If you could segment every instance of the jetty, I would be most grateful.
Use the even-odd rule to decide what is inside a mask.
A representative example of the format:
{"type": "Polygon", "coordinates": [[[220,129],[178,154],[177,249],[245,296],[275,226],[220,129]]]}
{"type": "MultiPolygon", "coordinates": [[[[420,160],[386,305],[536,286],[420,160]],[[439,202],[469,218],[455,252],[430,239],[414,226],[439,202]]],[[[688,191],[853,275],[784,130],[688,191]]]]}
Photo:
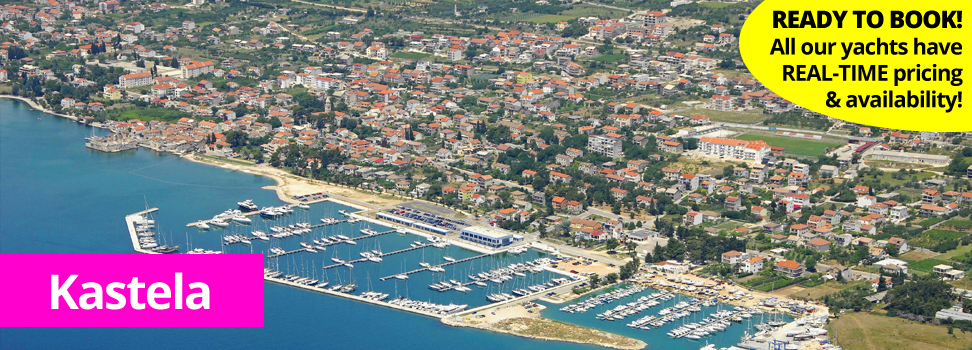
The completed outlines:
{"type": "Polygon", "coordinates": [[[162,254],[159,252],[141,248],[138,237],[136,233],[135,222],[136,220],[141,218],[148,214],[155,212],[159,210],[158,208],[150,208],[145,210],[125,216],[126,223],[131,239],[133,245],[133,249],[137,252],[147,254],[162,254]]]}
{"type": "MultiPolygon", "coordinates": [[[[335,245],[342,244],[347,241],[357,241],[362,239],[371,237],[375,237],[395,232],[395,230],[390,230],[388,231],[380,232],[375,234],[369,235],[364,235],[351,238],[347,240],[343,240],[338,242],[333,242],[329,243],[321,244],[322,246],[327,247],[335,245]]],[[[296,250],[284,252],[279,254],[269,255],[268,258],[275,258],[295,253],[305,251],[309,248],[302,248],[296,250]]],[[[329,224],[319,224],[310,227],[316,227],[325,226],[329,224]]]]}
{"type": "Polygon", "coordinates": [[[345,298],[398,310],[438,319],[449,315],[438,314],[418,309],[405,307],[389,303],[390,302],[380,301],[348,293],[343,293],[335,291],[332,291],[326,288],[319,288],[303,284],[293,282],[282,279],[265,276],[265,280],[271,282],[321,293],[345,298]]]}
{"type": "MultiPolygon", "coordinates": [[[[210,224],[214,219],[204,219],[206,220],[201,220],[194,222],[188,223],[185,227],[196,227],[199,223],[203,223],[210,224]]],[[[252,211],[243,212],[239,215],[248,216],[253,216],[261,214],[259,210],[254,210],[252,211]]],[[[282,206],[287,208],[292,209],[298,206],[296,204],[287,204],[282,206]]],[[[323,224],[319,226],[324,226],[323,224]]]]}
{"type": "MultiPolygon", "coordinates": [[[[380,278],[381,282],[382,281],[393,278],[400,275],[409,275],[420,272],[425,271],[432,267],[443,267],[455,264],[473,260],[484,257],[492,255],[493,254],[483,254],[481,255],[475,256],[448,262],[442,264],[436,265],[430,265],[429,267],[425,267],[401,273],[398,273],[393,275],[380,278]]],[[[428,244],[424,246],[429,246],[428,244]]]]}

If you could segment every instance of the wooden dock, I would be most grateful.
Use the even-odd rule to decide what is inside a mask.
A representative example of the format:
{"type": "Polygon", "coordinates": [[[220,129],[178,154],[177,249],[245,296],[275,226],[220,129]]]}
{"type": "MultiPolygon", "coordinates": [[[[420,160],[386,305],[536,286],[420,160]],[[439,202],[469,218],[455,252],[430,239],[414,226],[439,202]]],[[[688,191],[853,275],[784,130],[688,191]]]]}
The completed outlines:
{"type": "Polygon", "coordinates": [[[432,265],[428,268],[422,268],[409,271],[393,275],[380,278],[380,281],[384,281],[388,279],[394,278],[399,275],[408,275],[428,270],[431,267],[443,267],[476,259],[491,255],[492,254],[483,254],[481,255],[475,256],[448,262],[442,264],[436,265],[432,265]]]}

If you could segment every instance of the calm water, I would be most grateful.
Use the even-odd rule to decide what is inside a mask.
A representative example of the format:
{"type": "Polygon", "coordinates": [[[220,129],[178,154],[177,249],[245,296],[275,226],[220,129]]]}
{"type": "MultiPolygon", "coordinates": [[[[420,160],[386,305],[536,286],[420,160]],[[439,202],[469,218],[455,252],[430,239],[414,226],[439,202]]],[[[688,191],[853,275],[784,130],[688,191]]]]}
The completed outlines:
{"type": "MultiPolygon", "coordinates": [[[[331,203],[316,204],[289,217],[265,222],[255,216],[253,224],[203,232],[185,227],[186,223],[209,218],[248,197],[261,206],[282,205],[274,193],[260,188],[274,184],[271,179],[181,160],[177,157],[143,150],[106,154],[85,149],[84,137],[107,133],[32,110],[18,101],[0,99],[0,253],[19,254],[128,254],[133,253],[123,216],[150,206],[161,208],[156,215],[159,230],[170,243],[218,250],[223,234],[244,234],[254,229],[266,231],[269,226],[302,222],[319,223],[321,217],[341,217],[336,211],[349,208],[331,203]]],[[[69,344],[71,348],[264,348],[419,349],[460,347],[467,349],[599,349],[591,346],[539,341],[471,329],[446,327],[435,319],[270,283],[265,284],[265,328],[0,328],[0,349],[62,348],[69,344]]],[[[355,264],[353,279],[360,291],[370,289],[421,300],[477,306],[487,303],[484,295],[547,281],[557,276],[544,272],[488,289],[472,286],[472,293],[436,292],[427,288],[428,284],[446,279],[467,280],[466,275],[538,257],[538,252],[482,258],[450,266],[441,274],[425,272],[412,275],[407,282],[392,279],[382,282],[379,278],[418,268],[420,262],[442,263],[444,255],[459,259],[479,254],[453,246],[443,249],[432,247],[386,257],[381,264],[366,262],[355,264]]],[[[318,254],[298,253],[268,263],[279,269],[347,284],[353,272],[343,267],[330,269],[324,278],[320,267],[332,264],[329,258],[356,259],[359,251],[377,249],[386,252],[403,249],[421,236],[391,234],[361,240],[356,246],[337,244],[318,254]]],[[[584,314],[562,313],[555,304],[543,314],[554,319],[600,328],[644,340],[654,349],[696,349],[705,343],[669,339],[667,329],[644,331],[625,327],[626,321],[597,321],[594,310],[584,314]]],[[[223,248],[229,253],[265,253],[271,245],[291,250],[299,247],[299,242],[335,234],[358,236],[362,227],[387,232],[384,226],[358,222],[315,229],[313,234],[266,242],[255,240],[251,246],[233,245],[223,248]]],[[[722,347],[735,344],[746,327],[735,325],[722,335],[708,339],[722,347]]],[[[645,311],[654,314],[666,304],[645,311]]]]}
{"type": "MultiPolygon", "coordinates": [[[[177,244],[186,244],[186,223],[210,217],[249,197],[260,205],[281,205],[274,193],[260,188],[274,183],[269,179],[182,160],[176,157],[142,150],[107,155],[84,148],[84,137],[106,133],[28,109],[27,104],[0,98],[0,253],[68,253],[131,254],[132,248],[123,217],[146,206],[159,207],[159,228],[177,244]]],[[[435,319],[269,283],[265,285],[265,328],[0,328],[0,349],[65,348],[117,348],[121,349],[194,348],[200,347],[233,349],[266,348],[417,349],[462,347],[472,349],[598,349],[590,346],[538,341],[502,334],[444,326],[435,319]]],[[[193,246],[218,246],[218,233],[194,233],[193,246]]],[[[372,276],[401,272],[401,262],[388,260],[372,276]]],[[[315,205],[309,213],[318,216],[326,214],[323,205],[315,205]]],[[[417,279],[415,293],[432,292],[417,279]]],[[[447,253],[461,259],[463,251],[451,251],[447,253]]],[[[409,266],[414,269],[419,260],[408,259],[409,266]]],[[[426,252],[428,262],[440,256],[426,252]]],[[[382,244],[382,251],[390,251],[393,247],[382,244]]],[[[330,257],[331,250],[317,255],[330,257]]],[[[262,243],[254,242],[255,249],[260,249],[262,243]]],[[[349,254],[345,247],[339,254],[349,254]]],[[[388,238],[402,237],[392,233],[388,238]]]]}
{"type": "MultiPolygon", "coordinates": [[[[544,317],[569,323],[600,329],[617,334],[639,339],[649,343],[651,348],[664,349],[670,348],[685,349],[696,349],[708,344],[714,344],[718,347],[727,347],[738,344],[746,332],[753,334],[759,331],[751,326],[764,321],[769,321],[770,315],[752,317],[750,321],[734,322],[722,332],[697,340],[685,338],[673,339],[667,336],[668,332],[687,323],[699,322],[713,312],[727,308],[731,310],[733,306],[726,305],[703,307],[701,311],[677,321],[666,324],[661,327],[648,330],[637,329],[626,326],[630,322],[646,316],[653,315],[657,317],[660,310],[673,306],[679,302],[691,300],[688,296],[676,295],[672,300],[662,301],[658,305],[631,316],[626,317],[622,320],[610,321],[596,319],[596,315],[626,303],[632,302],[643,296],[649,295],[658,291],[650,288],[643,291],[604,305],[600,305],[584,313],[572,313],[560,311],[561,305],[542,303],[548,307],[543,313],[544,317]]],[[[790,316],[779,315],[779,317],[789,322],[790,316]]],[[[593,295],[584,299],[595,297],[593,295]]]]}

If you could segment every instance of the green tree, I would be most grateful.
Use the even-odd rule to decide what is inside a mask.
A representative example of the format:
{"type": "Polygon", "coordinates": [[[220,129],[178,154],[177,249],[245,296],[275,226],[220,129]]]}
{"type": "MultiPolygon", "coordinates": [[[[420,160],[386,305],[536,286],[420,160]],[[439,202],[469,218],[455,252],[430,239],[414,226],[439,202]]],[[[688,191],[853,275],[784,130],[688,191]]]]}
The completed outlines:
{"type": "Polygon", "coordinates": [[[600,282],[600,278],[596,273],[589,276],[589,282],[591,285],[591,289],[596,288],[599,284],[600,282]]]}

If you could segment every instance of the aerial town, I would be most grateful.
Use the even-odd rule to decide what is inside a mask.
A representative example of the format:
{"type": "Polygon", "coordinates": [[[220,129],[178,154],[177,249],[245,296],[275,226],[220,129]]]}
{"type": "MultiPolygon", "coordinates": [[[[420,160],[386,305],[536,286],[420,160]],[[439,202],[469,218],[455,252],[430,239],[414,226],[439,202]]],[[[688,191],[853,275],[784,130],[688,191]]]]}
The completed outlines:
{"type": "MultiPolygon", "coordinates": [[[[581,273],[587,282],[570,292],[578,299],[614,283],[639,283],[680,293],[700,285],[717,294],[732,289],[758,296],[762,305],[792,303],[790,310],[826,310],[826,331],[796,342],[800,332],[786,338],[807,349],[969,348],[972,337],[972,134],[892,130],[847,122],[809,111],[766,89],[748,71],[736,43],[744,20],[760,1],[626,0],[592,2],[551,0],[431,1],[405,2],[368,0],[200,0],[165,2],[126,0],[30,0],[0,2],[0,94],[28,102],[32,107],[105,131],[78,142],[95,152],[115,153],[143,149],[283,176],[361,194],[357,199],[381,208],[373,219],[399,224],[412,222],[402,203],[435,205],[448,224],[412,226],[434,234],[452,234],[470,244],[495,249],[518,242],[534,242],[588,263],[559,263],[569,271],[602,264],[597,273],[581,273]],[[933,336],[880,341],[898,327],[933,336]],[[853,334],[871,334],[866,342],[853,334]]],[[[678,344],[694,350],[706,344],[678,344]]]]}

